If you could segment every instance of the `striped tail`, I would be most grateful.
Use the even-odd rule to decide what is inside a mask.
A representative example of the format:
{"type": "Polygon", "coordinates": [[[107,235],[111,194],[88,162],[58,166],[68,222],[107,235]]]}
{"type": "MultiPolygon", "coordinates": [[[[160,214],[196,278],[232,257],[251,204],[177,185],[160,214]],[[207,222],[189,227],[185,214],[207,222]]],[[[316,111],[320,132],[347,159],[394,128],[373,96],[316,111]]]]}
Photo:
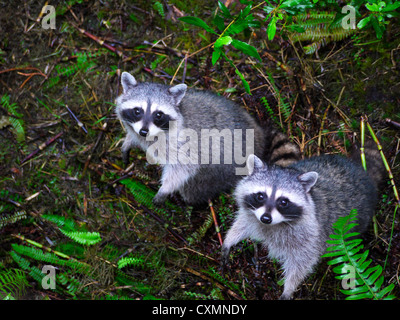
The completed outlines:
{"type": "Polygon", "coordinates": [[[283,133],[277,130],[271,126],[267,126],[269,127],[265,131],[265,138],[266,144],[264,153],[263,160],[270,164],[274,164],[279,165],[285,167],[301,159],[301,156],[299,148],[296,144],[289,140],[289,138],[283,133]]]}

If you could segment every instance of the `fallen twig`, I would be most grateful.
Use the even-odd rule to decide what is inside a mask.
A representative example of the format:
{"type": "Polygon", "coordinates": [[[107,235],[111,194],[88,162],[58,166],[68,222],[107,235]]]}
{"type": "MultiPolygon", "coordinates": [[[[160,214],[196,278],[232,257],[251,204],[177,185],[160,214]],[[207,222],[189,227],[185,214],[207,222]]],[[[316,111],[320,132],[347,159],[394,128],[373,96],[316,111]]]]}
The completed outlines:
{"type": "Polygon", "coordinates": [[[56,141],[57,139],[63,135],[63,132],[60,132],[55,136],[50,139],[42,144],[34,151],[26,157],[26,158],[21,161],[21,165],[32,158],[33,157],[41,151],[43,150],[48,146],[56,141]]]}
{"type": "Polygon", "coordinates": [[[223,243],[222,237],[220,231],[220,230],[217,219],[211,200],[208,201],[210,209],[213,219],[219,242],[222,247],[223,243]]]}

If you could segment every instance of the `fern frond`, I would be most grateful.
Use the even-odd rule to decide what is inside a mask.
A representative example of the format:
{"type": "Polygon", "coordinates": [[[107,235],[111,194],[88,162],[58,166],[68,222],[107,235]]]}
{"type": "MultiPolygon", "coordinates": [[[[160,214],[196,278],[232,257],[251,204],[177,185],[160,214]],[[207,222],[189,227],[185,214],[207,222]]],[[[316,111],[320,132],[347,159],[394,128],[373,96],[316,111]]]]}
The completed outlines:
{"type": "Polygon", "coordinates": [[[57,215],[45,214],[44,213],[41,217],[46,220],[51,222],[57,225],[58,227],[63,228],[66,230],[74,230],[76,229],[76,225],[74,221],[72,219],[57,215]]]}
{"type": "Polygon", "coordinates": [[[188,241],[190,245],[192,245],[199,242],[205,235],[206,233],[213,224],[214,223],[213,220],[212,214],[210,213],[198,230],[197,230],[186,240],[188,241]]]}
{"type": "Polygon", "coordinates": [[[18,143],[21,144],[26,141],[25,140],[25,131],[23,126],[24,124],[23,120],[21,119],[22,115],[17,111],[18,105],[15,103],[10,103],[10,96],[6,94],[2,96],[1,100],[1,104],[10,114],[14,116],[15,117],[8,117],[8,121],[11,125],[13,127],[16,138],[18,143]]]}
{"type": "Polygon", "coordinates": [[[278,119],[275,115],[274,112],[270,106],[267,99],[264,97],[263,96],[260,100],[262,104],[265,108],[268,114],[273,121],[278,125],[280,124],[278,119]]]}
{"type": "Polygon", "coordinates": [[[240,289],[238,285],[237,285],[225,278],[213,267],[209,267],[209,269],[208,270],[204,270],[204,272],[223,285],[228,288],[235,292],[238,292],[243,299],[246,299],[244,292],[240,289]]]}
{"type": "Polygon", "coordinates": [[[118,262],[118,268],[121,269],[129,265],[129,266],[133,266],[135,268],[143,268],[145,264],[144,258],[142,257],[122,257],[118,262]]]}
{"type": "Polygon", "coordinates": [[[60,230],[63,234],[82,245],[93,245],[101,241],[102,240],[99,233],[97,232],[76,231],[70,231],[63,229],[60,228],[60,230]]]}
{"type": "Polygon", "coordinates": [[[347,29],[343,28],[341,24],[342,19],[336,19],[336,13],[320,12],[311,12],[304,14],[299,14],[293,17],[293,23],[286,26],[287,30],[293,30],[298,31],[291,33],[291,40],[295,42],[313,41],[310,45],[303,47],[306,54],[311,54],[322,47],[333,41],[339,41],[344,39],[357,31],[351,28],[347,29]]]}
{"type": "Polygon", "coordinates": [[[345,284],[347,288],[340,291],[348,296],[346,300],[369,299],[379,300],[381,299],[390,300],[396,297],[390,293],[394,287],[393,283],[384,288],[381,288],[384,281],[382,273],[383,270],[381,266],[369,267],[372,261],[371,259],[367,260],[369,251],[360,252],[363,248],[361,239],[353,238],[361,234],[357,232],[349,232],[356,226],[357,214],[357,210],[352,210],[348,216],[338,218],[337,222],[333,224],[334,233],[330,236],[331,240],[326,241],[330,245],[327,249],[328,252],[323,257],[333,258],[328,262],[328,265],[340,264],[332,270],[336,273],[340,275],[335,278],[342,280],[350,280],[350,285],[345,284]]]}
{"type": "Polygon", "coordinates": [[[18,269],[11,269],[9,270],[5,270],[0,272],[0,293],[2,292],[7,294],[8,293],[15,293],[18,295],[24,292],[26,287],[30,286],[29,285],[24,272],[18,269]]]}
{"type": "Polygon", "coordinates": [[[83,286],[80,281],[73,277],[68,276],[66,272],[59,274],[56,275],[56,283],[60,283],[62,285],[66,287],[66,292],[72,296],[76,297],[76,294],[83,286]]]}
{"type": "Polygon", "coordinates": [[[62,216],[45,214],[41,216],[44,219],[54,223],[58,226],[60,231],[65,235],[80,244],[85,245],[93,245],[101,241],[101,238],[99,232],[78,231],[75,222],[71,219],[62,216]]]}
{"type": "MultiPolygon", "coordinates": [[[[25,211],[18,211],[20,212],[16,212],[11,215],[7,216],[4,216],[0,217],[0,229],[4,227],[9,224],[12,224],[20,220],[28,218],[25,211]]],[[[0,210],[1,212],[1,208],[0,206],[0,210]]]]}
{"type": "MultiPolygon", "coordinates": [[[[134,197],[137,202],[150,209],[161,215],[167,215],[167,211],[165,209],[155,206],[152,201],[156,193],[156,192],[151,189],[142,183],[138,181],[131,179],[124,179],[119,182],[126,186],[134,197]]],[[[168,209],[179,212],[180,208],[166,200],[165,205],[168,209]]]]}
{"type": "Polygon", "coordinates": [[[158,12],[160,16],[164,18],[165,16],[165,14],[163,6],[161,2],[157,1],[153,4],[153,9],[157,11],[158,12]]]}
{"type": "Polygon", "coordinates": [[[41,284],[43,279],[45,275],[42,273],[40,269],[34,266],[30,266],[30,262],[16,253],[15,251],[11,251],[10,254],[13,259],[22,269],[27,271],[29,275],[39,283],[41,284]]]}

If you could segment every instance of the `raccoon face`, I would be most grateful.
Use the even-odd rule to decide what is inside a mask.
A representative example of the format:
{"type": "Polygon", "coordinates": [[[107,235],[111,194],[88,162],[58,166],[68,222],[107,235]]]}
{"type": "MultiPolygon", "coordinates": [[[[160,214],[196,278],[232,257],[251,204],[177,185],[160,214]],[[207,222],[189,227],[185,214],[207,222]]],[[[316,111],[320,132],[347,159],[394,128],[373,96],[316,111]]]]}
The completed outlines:
{"type": "Polygon", "coordinates": [[[170,121],[177,121],[180,117],[179,109],[177,107],[186,93],[187,85],[181,84],[169,88],[165,86],[161,85],[143,83],[138,84],[134,77],[126,72],[122,72],[121,81],[124,92],[121,96],[117,98],[117,114],[127,127],[132,129],[137,134],[143,137],[148,137],[155,136],[163,131],[168,131],[170,126],[170,121]]]}
{"type": "Polygon", "coordinates": [[[301,217],[302,213],[302,207],[293,202],[279,190],[275,188],[273,189],[267,187],[262,191],[249,194],[244,197],[244,205],[247,210],[253,212],[259,221],[263,223],[272,225],[287,221],[292,221],[301,217]]]}
{"type": "Polygon", "coordinates": [[[309,192],[316,182],[318,177],[316,172],[301,173],[288,168],[268,167],[259,159],[255,156],[251,155],[247,161],[247,165],[250,175],[242,180],[238,185],[235,191],[235,195],[238,202],[239,206],[251,214],[254,214],[261,223],[268,225],[273,225],[285,222],[296,221],[302,217],[306,209],[310,204],[310,196],[309,192]]]}

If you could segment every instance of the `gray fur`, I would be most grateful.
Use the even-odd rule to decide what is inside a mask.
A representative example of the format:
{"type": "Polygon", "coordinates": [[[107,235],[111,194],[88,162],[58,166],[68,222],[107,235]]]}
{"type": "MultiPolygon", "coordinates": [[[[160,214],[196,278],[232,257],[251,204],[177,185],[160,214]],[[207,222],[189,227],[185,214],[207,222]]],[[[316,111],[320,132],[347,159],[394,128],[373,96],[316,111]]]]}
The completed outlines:
{"type": "MultiPolygon", "coordinates": [[[[176,120],[177,131],[187,128],[192,129],[198,133],[200,138],[200,130],[205,129],[229,130],[242,129],[243,135],[246,129],[254,129],[254,153],[268,162],[265,156],[266,148],[278,135],[280,140],[287,140],[279,143],[279,154],[283,154],[277,162],[283,165],[288,164],[298,159],[299,152],[296,146],[285,137],[279,135],[276,131],[270,130],[268,134],[255,121],[247,112],[233,102],[210,92],[188,89],[184,83],[171,87],[154,83],[138,83],[134,77],[125,71],[121,78],[124,93],[116,99],[116,113],[126,129],[127,133],[122,149],[124,161],[128,160],[130,148],[139,147],[145,151],[153,144],[135,131],[131,123],[123,119],[122,110],[145,104],[162,106],[163,112],[171,116],[172,120],[176,120]],[[284,152],[285,144],[290,153],[287,157],[284,152]]],[[[161,186],[154,200],[158,204],[162,203],[167,196],[175,192],[179,192],[186,203],[192,204],[205,203],[223,191],[229,191],[242,176],[235,174],[236,164],[224,164],[224,148],[223,139],[221,139],[220,156],[221,164],[197,164],[184,164],[180,162],[175,164],[162,164],[163,168],[161,180],[161,186]]],[[[170,147],[168,132],[167,130],[167,143],[170,147]]],[[[210,142],[210,155],[212,146],[210,142]]]]}
{"type": "MultiPolygon", "coordinates": [[[[226,262],[231,247],[243,239],[250,238],[261,243],[268,248],[270,257],[278,259],[282,264],[284,272],[285,284],[281,299],[289,299],[298,286],[314,268],[325,251],[327,246],[326,242],[333,231],[332,225],[338,218],[349,214],[352,209],[357,209],[359,225],[357,231],[362,232],[366,230],[372,218],[377,201],[376,181],[373,181],[360,165],[346,158],[339,156],[326,155],[297,162],[286,168],[265,165],[257,158],[249,157],[249,162],[254,162],[254,169],[250,175],[239,182],[235,192],[235,197],[239,208],[235,220],[224,241],[223,248],[223,261],[226,262]],[[270,190],[274,188],[289,196],[289,200],[298,207],[302,207],[302,213],[298,218],[282,215],[283,222],[266,224],[259,218],[261,210],[270,210],[266,207],[261,207],[257,212],[255,207],[249,208],[245,200],[247,196],[261,190],[270,190]]],[[[277,208],[279,199],[275,200],[277,208]]]]}

